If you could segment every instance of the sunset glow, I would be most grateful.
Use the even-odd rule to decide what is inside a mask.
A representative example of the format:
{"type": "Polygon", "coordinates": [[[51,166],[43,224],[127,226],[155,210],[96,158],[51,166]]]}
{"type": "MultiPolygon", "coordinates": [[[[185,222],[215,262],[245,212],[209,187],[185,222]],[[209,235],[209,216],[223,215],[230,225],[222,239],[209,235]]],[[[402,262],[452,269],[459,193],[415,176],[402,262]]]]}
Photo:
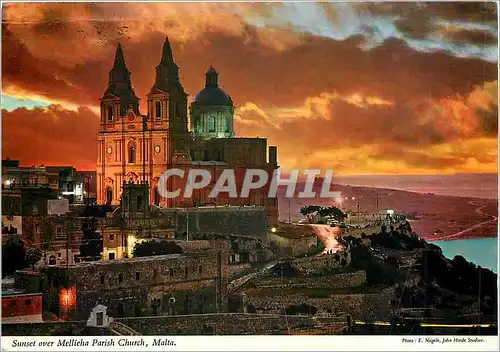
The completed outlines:
{"type": "Polygon", "coordinates": [[[269,145],[278,145],[279,163],[284,170],[299,168],[332,168],[339,174],[384,174],[497,173],[498,151],[497,13],[495,3],[430,3],[424,4],[310,3],[13,3],[3,5],[2,42],[3,47],[2,100],[3,158],[19,159],[22,164],[72,165],[80,169],[96,169],[99,99],[105,91],[117,43],[121,43],[136,94],[141,98],[140,109],[145,114],[145,96],[154,81],[155,68],[165,36],[169,37],[182,82],[188,93],[195,94],[204,86],[205,70],[212,65],[217,68],[223,89],[230,94],[235,106],[235,133],[242,137],[267,137],[269,145]]]}

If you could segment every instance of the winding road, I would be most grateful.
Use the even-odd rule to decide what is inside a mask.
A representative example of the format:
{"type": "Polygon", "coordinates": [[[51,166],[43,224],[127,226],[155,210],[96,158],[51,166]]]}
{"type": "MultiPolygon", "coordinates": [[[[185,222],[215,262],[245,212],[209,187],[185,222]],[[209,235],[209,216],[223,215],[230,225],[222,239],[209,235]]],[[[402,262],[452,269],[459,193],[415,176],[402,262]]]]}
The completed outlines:
{"type": "Polygon", "coordinates": [[[321,242],[323,243],[325,247],[321,254],[324,254],[330,251],[334,253],[345,248],[343,246],[337,239],[341,236],[340,227],[331,227],[328,225],[324,225],[312,224],[308,226],[310,226],[313,228],[315,233],[321,242]]]}
{"type": "MultiPolygon", "coordinates": [[[[491,214],[485,213],[482,210],[488,205],[483,205],[485,206],[480,206],[474,210],[476,213],[481,215],[485,215],[491,218],[491,219],[474,225],[466,229],[453,234],[437,238],[438,239],[433,239],[433,241],[437,241],[446,240],[460,236],[472,230],[493,222],[497,221],[497,216],[491,214]]],[[[468,204],[475,205],[480,205],[471,200],[468,204]]]]}

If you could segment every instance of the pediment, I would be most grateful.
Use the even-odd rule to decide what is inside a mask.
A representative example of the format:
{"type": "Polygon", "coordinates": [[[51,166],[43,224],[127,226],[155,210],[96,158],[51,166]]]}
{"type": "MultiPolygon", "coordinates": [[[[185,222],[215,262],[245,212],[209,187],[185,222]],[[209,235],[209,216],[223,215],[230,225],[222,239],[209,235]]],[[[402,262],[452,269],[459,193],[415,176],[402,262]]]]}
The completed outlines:
{"type": "Polygon", "coordinates": [[[157,87],[153,87],[150,92],[149,94],[167,94],[169,93],[157,87]]]}
{"type": "Polygon", "coordinates": [[[129,107],[126,111],[123,117],[127,123],[142,123],[143,119],[141,115],[135,114],[135,113],[132,107],[129,107]]]}
{"type": "Polygon", "coordinates": [[[92,309],[92,312],[105,312],[107,311],[107,307],[101,304],[98,305],[92,309]]]}

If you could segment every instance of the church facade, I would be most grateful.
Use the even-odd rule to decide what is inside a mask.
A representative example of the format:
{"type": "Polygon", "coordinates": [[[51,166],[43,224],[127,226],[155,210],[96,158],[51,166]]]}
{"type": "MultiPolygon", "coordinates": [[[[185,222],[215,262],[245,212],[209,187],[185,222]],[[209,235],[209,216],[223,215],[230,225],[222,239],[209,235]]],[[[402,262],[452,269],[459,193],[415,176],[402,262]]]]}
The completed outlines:
{"type": "MultiPolygon", "coordinates": [[[[195,193],[189,198],[162,199],[157,189],[160,176],[169,168],[188,170],[195,168],[205,169],[216,177],[228,168],[237,169],[237,186],[243,181],[242,169],[259,168],[267,170],[270,175],[278,168],[276,146],[267,147],[267,140],[263,138],[235,138],[233,116],[235,108],[230,97],[219,87],[217,71],[212,67],[207,71],[205,88],[197,95],[189,108],[191,132],[188,128],[188,97],[179,79],[179,69],[173,58],[171,47],[167,37],[164,44],[160,61],[156,68],[156,78],[147,96],[147,113],[142,115],[139,110],[139,100],[133,89],[129,72],[126,66],[122,48],[118,45],[113,66],[109,74],[109,85],[101,99],[101,117],[98,138],[97,185],[97,200],[99,204],[119,205],[124,183],[147,183],[149,203],[161,207],[186,207],[229,205],[249,205],[264,206],[267,210],[270,226],[278,222],[278,199],[267,199],[267,189],[252,190],[247,199],[212,199],[208,197],[212,185],[195,193]]],[[[178,189],[182,181],[170,178],[170,189],[178,189]]]]}

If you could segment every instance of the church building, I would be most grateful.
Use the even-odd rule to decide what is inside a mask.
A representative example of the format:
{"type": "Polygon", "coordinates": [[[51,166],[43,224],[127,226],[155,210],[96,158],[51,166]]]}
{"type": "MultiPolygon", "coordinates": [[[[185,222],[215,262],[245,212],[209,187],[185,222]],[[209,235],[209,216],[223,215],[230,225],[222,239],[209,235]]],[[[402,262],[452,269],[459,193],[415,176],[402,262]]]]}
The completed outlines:
{"type": "MultiPolygon", "coordinates": [[[[108,87],[101,99],[101,116],[98,136],[97,193],[98,204],[119,205],[125,183],[143,184],[149,203],[159,207],[188,207],[230,205],[249,205],[264,206],[267,210],[270,226],[278,222],[278,199],[267,199],[267,189],[252,190],[247,199],[210,199],[208,195],[215,182],[215,178],[228,168],[243,170],[250,168],[268,169],[269,174],[278,168],[276,146],[267,147],[267,140],[263,138],[236,138],[234,131],[234,105],[232,99],[219,86],[217,71],[211,67],[207,70],[205,88],[200,91],[189,108],[191,132],[188,128],[188,97],[179,79],[179,68],[174,60],[168,37],[164,43],[160,60],[156,68],[156,78],[147,96],[147,112],[143,115],[139,110],[139,100],[134,91],[121,46],[117,47],[113,66],[109,74],[108,87]],[[195,168],[207,169],[214,176],[212,185],[193,194],[191,198],[162,199],[157,190],[159,178],[169,168],[188,170],[195,168]]],[[[237,174],[237,185],[243,182],[243,173],[237,174]]],[[[168,186],[176,190],[177,184],[168,186]]]]}

